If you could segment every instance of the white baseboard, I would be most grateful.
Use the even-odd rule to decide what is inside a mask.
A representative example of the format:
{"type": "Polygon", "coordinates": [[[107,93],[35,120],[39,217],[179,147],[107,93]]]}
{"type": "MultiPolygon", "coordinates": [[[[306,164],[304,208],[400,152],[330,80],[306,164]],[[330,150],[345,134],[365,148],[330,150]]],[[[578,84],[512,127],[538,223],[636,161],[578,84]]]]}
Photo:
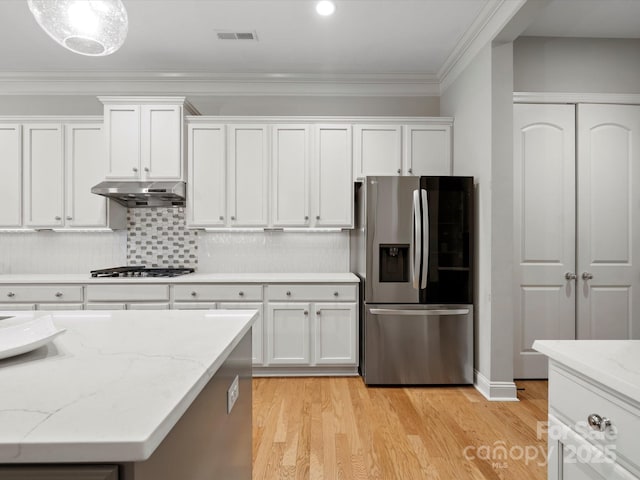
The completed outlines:
{"type": "Polygon", "coordinates": [[[486,398],[491,401],[519,401],[517,397],[517,389],[514,382],[492,382],[479,372],[474,369],[474,387],[486,398]]]}

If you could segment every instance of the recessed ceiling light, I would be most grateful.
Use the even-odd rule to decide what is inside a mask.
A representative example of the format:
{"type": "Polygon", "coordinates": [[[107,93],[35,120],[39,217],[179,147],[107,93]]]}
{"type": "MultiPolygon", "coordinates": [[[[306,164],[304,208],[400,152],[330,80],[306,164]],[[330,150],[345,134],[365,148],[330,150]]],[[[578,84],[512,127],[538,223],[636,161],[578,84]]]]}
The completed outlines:
{"type": "Polygon", "coordinates": [[[329,0],[321,0],[316,5],[316,10],[319,15],[326,16],[330,16],[335,12],[336,8],[335,4],[329,0]]]}

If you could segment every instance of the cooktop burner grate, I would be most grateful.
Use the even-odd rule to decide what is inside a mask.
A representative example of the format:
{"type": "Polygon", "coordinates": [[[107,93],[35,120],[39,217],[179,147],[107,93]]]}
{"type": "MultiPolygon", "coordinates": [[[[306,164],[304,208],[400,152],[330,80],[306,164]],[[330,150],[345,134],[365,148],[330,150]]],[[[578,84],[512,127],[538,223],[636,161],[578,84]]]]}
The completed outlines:
{"type": "Polygon", "coordinates": [[[142,266],[124,266],[121,267],[93,270],[90,273],[92,277],[173,277],[191,273],[195,271],[193,268],[166,268],[162,267],[158,268],[150,268],[142,266]]]}

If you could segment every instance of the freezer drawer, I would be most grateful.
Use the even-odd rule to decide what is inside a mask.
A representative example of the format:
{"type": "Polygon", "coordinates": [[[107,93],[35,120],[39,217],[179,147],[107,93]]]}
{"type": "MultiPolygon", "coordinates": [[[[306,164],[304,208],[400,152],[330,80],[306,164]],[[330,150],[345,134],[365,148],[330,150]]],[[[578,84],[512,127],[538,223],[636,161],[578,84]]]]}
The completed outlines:
{"type": "Polygon", "coordinates": [[[367,385],[422,385],[445,384],[469,384],[473,382],[473,307],[469,305],[376,305],[366,304],[363,328],[363,345],[362,374],[367,385]]]}

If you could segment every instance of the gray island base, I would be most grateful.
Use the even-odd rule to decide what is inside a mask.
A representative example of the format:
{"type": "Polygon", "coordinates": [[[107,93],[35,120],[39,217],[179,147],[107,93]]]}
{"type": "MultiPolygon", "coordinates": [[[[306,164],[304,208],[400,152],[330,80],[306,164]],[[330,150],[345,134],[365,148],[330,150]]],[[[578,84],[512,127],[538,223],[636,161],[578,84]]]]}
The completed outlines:
{"type": "MultiPolygon", "coordinates": [[[[120,370],[117,374],[134,381],[135,362],[149,363],[148,376],[142,380],[148,396],[143,401],[157,397],[162,409],[149,408],[150,414],[162,419],[153,433],[141,442],[131,439],[127,431],[122,431],[119,446],[113,432],[102,435],[96,430],[93,443],[88,436],[89,428],[74,433],[64,432],[59,436],[65,440],[47,446],[43,441],[52,431],[38,433],[39,427],[23,439],[16,437],[12,446],[10,432],[0,432],[0,480],[11,480],[250,480],[252,455],[251,420],[252,393],[251,380],[251,323],[255,317],[252,311],[215,311],[215,315],[192,312],[161,313],[161,326],[153,325],[153,317],[149,326],[167,336],[175,326],[174,347],[165,356],[157,353],[162,341],[149,339],[149,345],[133,355],[140,355],[126,371],[120,370]],[[162,385],[163,379],[170,383],[166,375],[150,366],[157,354],[160,369],[168,356],[191,366],[184,376],[199,379],[194,387],[181,393],[171,388],[172,398],[164,398],[169,390],[162,385]],[[187,338],[194,335],[201,337],[193,351],[189,353],[187,338]],[[210,335],[212,339],[211,352],[206,352],[202,338],[210,335]],[[165,429],[169,431],[154,448],[154,437],[165,429]],[[174,423],[172,418],[185,402],[190,403],[174,423]],[[86,441],[79,453],[74,453],[73,443],[86,441]],[[117,452],[131,452],[117,459],[117,452]],[[173,404],[170,412],[165,409],[173,404]]],[[[21,356],[0,361],[0,391],[17,376],[31,372],[38,377],[36,363],[41,362],[94,362],[97,354],[108,361],[110,356],[131,355],[119,349],[95,348],[91,344],[100,335],[99,328],[93,328],[86,314],[78,336],[79,314],[70,319],[62,313],[56,313],[53,320],[67,331],[55,340],[55,344],[21,356]]],[[[122,391],[106,400],[115,404],[114,411],[95,410],[95,416],[102,417],[95,425],[109,421],[109,416],[117,414],[122,401],[135,392],[122,391]]],[[[121,327],[135,312],[114,312],[113,331],[121,327]]],[[[10,415],[12,398],[0,400],[0,419],[10,415]]],[[[6,428],[19,418],[10,419],[6,422],[0,421],[6,428]]],[[[150,317],[160,312],[146,312],[143,316],[150,317]]],[[[136,420],[132,419],[132,430],[137,431],[136,420]]],[[[79,407],[77,412],[80,417],[85,408],[79,407]]]]}

